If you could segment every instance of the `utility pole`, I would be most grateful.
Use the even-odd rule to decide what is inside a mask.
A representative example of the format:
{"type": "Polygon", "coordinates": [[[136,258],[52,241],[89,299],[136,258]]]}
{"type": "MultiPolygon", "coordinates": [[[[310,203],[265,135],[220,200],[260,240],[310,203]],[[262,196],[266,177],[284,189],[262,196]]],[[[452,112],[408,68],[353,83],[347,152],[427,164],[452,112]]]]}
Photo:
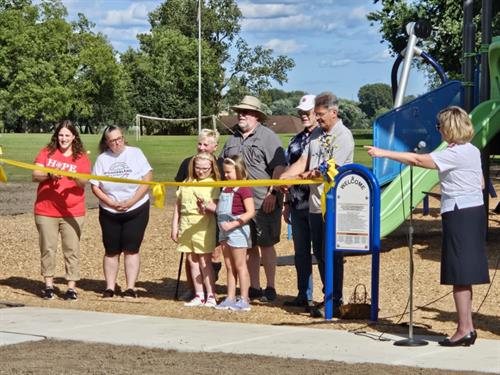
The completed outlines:
{"type": "Polygon", "coordinates": [[[201,132],[202,124],[202,100],[201,89],[202,85],[201,76],[201,41],[202,43],[201,36],[201,4],[203,0],[198,0],[198,14],[197,18],[198,24],[198,134],[202,133],[201,132]]]}

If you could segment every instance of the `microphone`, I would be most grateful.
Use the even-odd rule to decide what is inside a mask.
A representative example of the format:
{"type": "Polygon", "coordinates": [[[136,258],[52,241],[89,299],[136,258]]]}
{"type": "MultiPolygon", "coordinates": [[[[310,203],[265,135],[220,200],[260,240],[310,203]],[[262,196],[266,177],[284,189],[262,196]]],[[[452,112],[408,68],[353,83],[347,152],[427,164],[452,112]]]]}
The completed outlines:
{"type": "Polygon", "coordinates": [[[426,146],[426,142],[422,140],[420,141],[419,141],[417,145],[413,150],[416,153],[421,153],[426,146]]]}

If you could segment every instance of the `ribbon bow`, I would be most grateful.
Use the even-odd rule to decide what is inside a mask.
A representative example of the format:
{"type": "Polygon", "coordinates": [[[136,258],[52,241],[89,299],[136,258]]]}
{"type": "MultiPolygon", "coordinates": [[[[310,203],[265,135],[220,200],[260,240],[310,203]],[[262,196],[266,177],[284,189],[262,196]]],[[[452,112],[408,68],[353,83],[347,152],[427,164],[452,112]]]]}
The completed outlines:
{"type": "Polygon", "coordinates": [[[324,184],[324,188],[321,197],[321,204],[322,214],[324,218],[326,210],[326,196],[330,189],[335,186],[335,177],[338,173],[338,170],[336,168],[334,159],[330,159],[320,164],[319,169],[320,173],[322,174],[325,181],[324,184]]]}

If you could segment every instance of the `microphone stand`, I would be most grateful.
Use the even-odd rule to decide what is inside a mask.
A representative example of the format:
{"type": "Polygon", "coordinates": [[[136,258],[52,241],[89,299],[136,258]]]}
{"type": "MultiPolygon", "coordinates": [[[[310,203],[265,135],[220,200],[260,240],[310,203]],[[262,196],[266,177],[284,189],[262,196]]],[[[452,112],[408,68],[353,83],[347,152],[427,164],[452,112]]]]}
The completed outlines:
{"type": "Polygon", "coordinates": [[[413,276],[414,272],[413,251],[413,231],[414,233],[413,223],[413,165],[410,164],[410,211],[409,224],[408,235],[409,257],[409,332],[408,339],[399,340],[394,343],[394,345],[399,346],[424,346],[428,344],[428,342],[424,340],[419,339],[415,339],[413,335],[413,276]]]}

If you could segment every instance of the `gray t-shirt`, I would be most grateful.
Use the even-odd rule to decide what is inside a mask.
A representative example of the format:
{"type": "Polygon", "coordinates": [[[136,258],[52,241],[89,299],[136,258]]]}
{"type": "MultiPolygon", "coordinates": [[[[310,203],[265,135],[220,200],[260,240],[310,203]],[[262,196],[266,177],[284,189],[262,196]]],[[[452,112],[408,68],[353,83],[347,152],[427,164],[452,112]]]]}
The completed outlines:
{"type": "MultiPolygon", "coordinates": [[[[221,154],[222,158],[239,155],[243,158],[250,179],[268,179],[272,178],[273,171],[278,166],[286,166],[286,160],[284,151],[280,140],[276,134],[271,130],[264,126],[259,124],[254,131],[244,139],[238,127],[233,135],[229,137],[225,144],[221,154]]],[[[263,200],[269,188],[265,187],[253,187],[254,200],[256,209],[261,208],[263,200]]],[[[278,198],[278,203],[282,200],[278,198]]]]}
{"type": "MultiPolygon", "coordinates": [[[[329,132],[325,132],[321,127],[316,128],[310,136],[310,141],[304,150],[303,155],[307,155],[308,159],[307,164],[307,170],[311,170],[319,167],[322,162],[334,158],[336,165],[342,166],[353,162],[354,147],[355,143],[351,131],[343,124],[340,118],[329,132]]],[[[309,209],[310,213],[321,213],[321,195],[323,191],[323,184],[311,185],[309,200],[309,209]]]]}

